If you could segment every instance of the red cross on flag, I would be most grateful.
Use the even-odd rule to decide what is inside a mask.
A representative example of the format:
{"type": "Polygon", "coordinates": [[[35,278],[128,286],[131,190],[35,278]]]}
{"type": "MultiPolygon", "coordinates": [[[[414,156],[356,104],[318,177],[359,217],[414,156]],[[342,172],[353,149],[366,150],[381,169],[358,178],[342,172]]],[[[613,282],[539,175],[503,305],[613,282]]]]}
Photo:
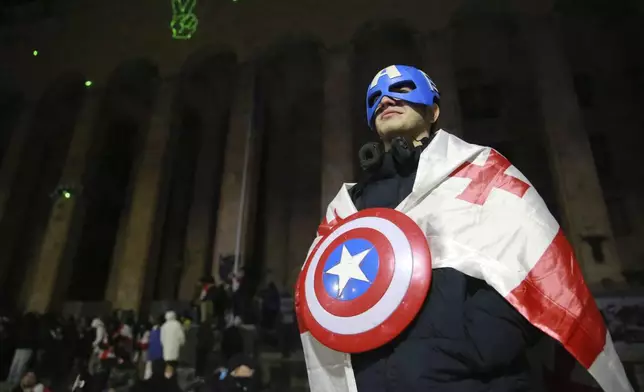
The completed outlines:
{"type": "Polygon", "coordinates": [[[488,158],[483,166],[474,165],[470,162],[465,162],[449,175],[452,177],[458,177],[469,178],[472,180],[467,187],[457,198],[475,204],[483,205],[487,199],[491,191],[496,188],[509,192],[521,198],[531,186],[525,182],[512,176],[505,174],[505,171],[511,166],[510,162],[501,155],[496,150],[490,150],[488,158]]]}

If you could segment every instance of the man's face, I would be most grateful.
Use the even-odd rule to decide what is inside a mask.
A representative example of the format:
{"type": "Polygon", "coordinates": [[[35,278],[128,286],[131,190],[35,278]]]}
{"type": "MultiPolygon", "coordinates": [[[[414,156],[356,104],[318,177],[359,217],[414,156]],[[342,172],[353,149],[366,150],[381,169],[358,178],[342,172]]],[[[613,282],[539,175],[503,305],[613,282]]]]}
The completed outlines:
{"type": "MultiPolygon", "coordinates": [[[[408,103],[402,100],[393,99],[386,96],[382,98],[375,113],[375,127],[378,133],[383,140],[391,140],[394,136],[415,135],[421,132],[429,129],[429,123],[428,125],[425,118],[428,112],[427,107],[408,103]]],[[[404,86],[401,90],[401,93],[405,89],[410,90],[404,86]]]]}

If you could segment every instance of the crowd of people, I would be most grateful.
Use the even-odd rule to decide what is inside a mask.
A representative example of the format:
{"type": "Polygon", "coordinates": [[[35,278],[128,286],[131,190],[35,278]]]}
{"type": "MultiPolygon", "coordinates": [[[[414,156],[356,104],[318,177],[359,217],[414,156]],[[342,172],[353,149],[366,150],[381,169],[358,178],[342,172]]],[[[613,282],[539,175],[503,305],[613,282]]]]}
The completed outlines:
{"type": "Polygon", "coordinates": [[[143,320],[137,320],[133,311],[117,311],[107,317],[78,317],[29,313],[19,316],[6,314],[0,320],[0,377],[17,392],[102,391],[179,391],[183,390],[204,391],[259,391],[262,387],[257,355],[261,343],[271,345],[288,355],[293,345],[294,319],[292,313],[292,296],[278,293],[275,284],[269,284],[249,300],[240,298],[235,288],[206,279],[200,296],[192,309],[179,314],[172,310],[143,320]],[[247,333],[249,324],[254,333],[247,333]]]}

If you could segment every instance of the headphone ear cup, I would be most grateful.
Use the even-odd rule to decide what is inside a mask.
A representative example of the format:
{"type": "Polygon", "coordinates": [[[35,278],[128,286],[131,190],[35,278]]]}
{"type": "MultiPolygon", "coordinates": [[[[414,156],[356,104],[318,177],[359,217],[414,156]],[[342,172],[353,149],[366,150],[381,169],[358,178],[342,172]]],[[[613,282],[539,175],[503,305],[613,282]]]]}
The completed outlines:
{"type": "Polygon", "coordinates": [[[391,152],[393,157],[397,164],[402,165],[406,163],[413,154],[412,149],[406,139],[402,137],[397,137],[392,140],[391,145],[391,152]]]}
{"type": "Polygon", "coordinates": [[[371,171],[379,167],[382,161],[384,152],[382,147],[380,143],[376,142],[367,143],[361,147],[358,154],[361,168],[365,171],[371,171]]]}

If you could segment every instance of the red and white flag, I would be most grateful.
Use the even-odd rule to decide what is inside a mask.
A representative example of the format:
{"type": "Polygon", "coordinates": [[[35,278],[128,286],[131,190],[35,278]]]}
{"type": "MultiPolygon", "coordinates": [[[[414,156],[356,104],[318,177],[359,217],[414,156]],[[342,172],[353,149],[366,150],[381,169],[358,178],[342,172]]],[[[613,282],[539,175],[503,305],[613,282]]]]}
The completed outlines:
{"type": "MultiPolygon", "coordinates": [[[[413,191],[396,209],[410,216],[425,233],[431,249],[433,268],[454,268],[470,276],[486,281],[535,326],[561,343],[607,392],[626,392],[632,390],[601,315],[584,279],[571,247],[561,229],[532,185],[506,158],[493,149],[468,143],[442,130],[435,136],[421,156],[413,191]]],[[[322,345],[312,336],[302,321],[298,318],[312,391],[357,391],[349,354],[337,352],[322,345]]],[[[357,212],[348,191],[353,184],[345,184],[327,209],[327,215],[312,246],[311,250],[337,222],[357,212]]],[[[301,299],[296,297],[296,310],[301,299]]]]}

